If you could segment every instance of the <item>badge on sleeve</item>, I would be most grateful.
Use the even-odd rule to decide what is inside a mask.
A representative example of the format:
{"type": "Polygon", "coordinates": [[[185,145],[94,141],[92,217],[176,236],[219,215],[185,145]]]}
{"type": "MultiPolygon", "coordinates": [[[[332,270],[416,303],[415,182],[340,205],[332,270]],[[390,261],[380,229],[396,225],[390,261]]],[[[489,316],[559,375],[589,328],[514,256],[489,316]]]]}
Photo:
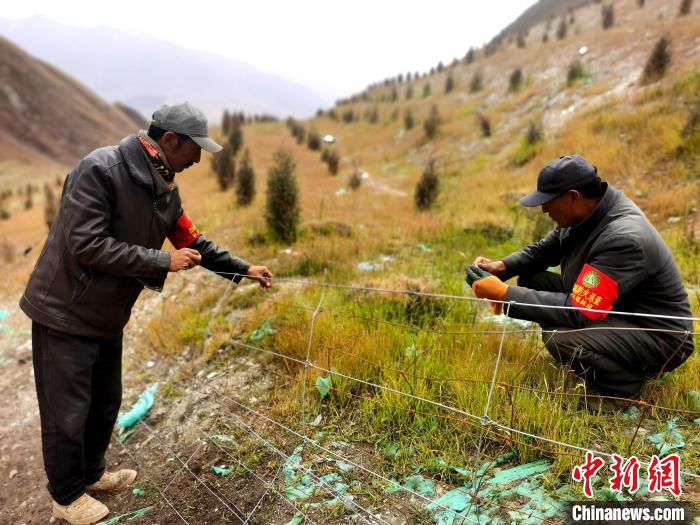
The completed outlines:
{"type": "Polygon", "coordinates": [[[168,238],[176,249],[186,247],[193,243],[200,235],[198,231],[183,211],[176,223],[168,234],[168,238]]]}
{"type": "MultiPolygon", "coordinates": [[[[618,286],[616,281],[592,266],[585,263],[573,287],[571,295],[573,305],[581,308],[610,311],[618,297],[618,286]]],[[[607,313],[593,312],[581,310],[583,315],[593,320],[602,320],[607,317],[607,313]]]]}

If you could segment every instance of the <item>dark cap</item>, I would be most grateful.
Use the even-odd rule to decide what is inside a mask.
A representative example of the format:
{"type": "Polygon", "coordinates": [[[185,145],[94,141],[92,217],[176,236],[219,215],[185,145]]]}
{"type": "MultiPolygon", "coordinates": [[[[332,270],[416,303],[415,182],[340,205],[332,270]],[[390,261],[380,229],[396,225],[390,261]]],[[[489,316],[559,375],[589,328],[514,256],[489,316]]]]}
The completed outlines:
{"type": "Polygon", "coordinates": [[[543,167],[539,174],[537,182],[537,190],[520,199],[521,204],[531,207],[543,205],[570,190],[580,188],[599,180],[597,173],[597,168],[582,157],[577,155],[567,155],[550,162],[543,167]]]}
{"type": "Polygon", "coordinates": [[[213,153],[221,151],[222,147],[208,136],[208,123],[206,118],[202,111],[187,102],[170,105],[164,105],[154,112],[152,119],[151,124],[165,130],[185,135],[189,137],[204,150],[213,153]]]}

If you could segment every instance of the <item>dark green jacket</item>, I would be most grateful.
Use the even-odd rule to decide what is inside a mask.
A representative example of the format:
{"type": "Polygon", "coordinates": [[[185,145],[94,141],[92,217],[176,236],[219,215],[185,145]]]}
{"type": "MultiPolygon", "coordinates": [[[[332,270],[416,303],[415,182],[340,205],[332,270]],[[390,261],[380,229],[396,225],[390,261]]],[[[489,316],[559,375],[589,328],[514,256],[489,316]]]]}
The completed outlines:
{"type": "MultiPolygon", "coordinates": [[[[556,228],[540,241],[503,259],[507,269],[506,277],[533,274],[560,265],[562,278],[566,291],[572,291],[584,265],[589,264],[615,281],[618,288],[618,298],[611,308],[620,311],[690,317],[691,313],[687,294],[682,283],[680,275],[669,249],[655,229],[636,205],[620,191],[609,185],[598,206],[584,221],[570,228],[556,228]]],[[[531,306],[511,305],[509,313],[511,317],[534,321],[549,328],[561,327],[576,328],[594,326],[598,323],[576,310],[545,308],[531,306]]],[[[571,293],[559,293],[533,290],[517,286],[509,286],[505,300],[536,305],[572,306],[571,293]]],[[[692,331],[692,322],[683,320],[624,316],[625,320],[639,327],[692,331]]],[[[676,334],[667,336],[674,340],[684,337],[676,334]]],[[[607,319],[620,317],[611,313],[607,319]]],[[[687,343],[692,351],[692,337],[687,343]]]]}

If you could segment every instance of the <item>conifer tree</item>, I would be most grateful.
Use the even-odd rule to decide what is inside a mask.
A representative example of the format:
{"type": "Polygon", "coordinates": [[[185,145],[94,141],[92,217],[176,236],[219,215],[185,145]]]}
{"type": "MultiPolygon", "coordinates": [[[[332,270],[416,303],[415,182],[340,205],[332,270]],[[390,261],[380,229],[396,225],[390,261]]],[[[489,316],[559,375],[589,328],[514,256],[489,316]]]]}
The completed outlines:
{"type": "Polygon", "coordinates": [[[57,200],[53,190],[49,184],[45,184],[44,187],[45,202],[44,211],[44,219],[48,229],[50,229],[56,217],[58,211],[57,200]]]}
{"type": "Polygon", "coordinates": [[[519,66],[511,74],[509,78],[509,91],[513,92],[517,91],[521,88],[523,80],[523,75],[522,70],[519,66]]]}
{"type": "Polygon", "coordinates": [[[242,146],[243,142],[243,135],[241,127],[241,122],[238,118],[234,117],[230,121],[228,137],[228,143],[231,148],[231,154],[234,158],[242,146]]]}
{"type": "Polygon", "coordinates": [[[655,45],[648,59],[642,74],[642,83],[648,83],[658,80],[664,76],[671,62],[671,56],[669,48],[670,44],[668,37],[662,37],[655,45]]]}
{"type": "Polygon", "coordinates": [[[415,189],[414,198],[414,202],[417,209],[423,211],[431,209],[439,193],[439,179],[436,170],[435,163],[435,159],[430,158],[415,189]]]}
{"type": "Polygon", "coordinates": [[[212,167],[215,173],[215,174],[220,191],[226,191],[234,182],[236,171],[235,161],[231,144],[227,142],[223,146],[222,151],[212,156],[212,167]]]}
{"type": "Polygon", "coordinates": [[[474,73],[470,82],[470,93],[476,93],[482,90],[483,84],[483,73],[479,70],[474,73]]]}
{"type": "Polygon", "coordinates": [[[557,29],[556,35],[559,40],[563,40],[566,37],[568,28],[567,24],[566,19],[563,15],[560,21],[560,23],[557,29]]]}
{"type": "Polygon", "coordinates": [[[604,30],[606,30],[614,26],[615,20],[614,7],[613,3],[606,6],[602,6],[602,26],[604,30]]]}
{"type": "Polygon", "coordinates": [[[236,179],[236,186],[235,190],[237,203],[242,206],[246,206],[252,202],[255,196],[256,191],[255,186],[255,174],[250,157],[248,148],[246,148],[241,159],[236,179]]]}
{"type": "Polygon", "coordinates": [[[295,173],[295,163],[289,152],[279,149],[273,156],[274,163],[268,173],[265,217],[268,227],[275,238],[288,243],[294,242],[297,237],[297,229],[300,217],[299,191],[295,173]]]}
{"type": "Polygon", "coordinates": [[[411,110],[407,108],[404,112],[404,127],[407,131],[408,130],[412,129],[414,126],[414,119],[411,110]]]}
{"type": "Polygon", "coordinates": [[[437,106],[434,103],[431,108],[430,113],[428,117],[424,123],[424,130],[427,138],[430,139],[434,138],[437,133],[441,121],[437,106]]]}
{"type": "Polygon", "coordinates": [[[682,0],[679,10],[678,16],[684,16],[690,14],[690,13],[692,9],[693,0],[682,0]]]}
{"type": "Polygon", "coordinates": [[[454,79],[451,73],[449,73],[446,78],[445,85],[445,92],[446,94],[452,91],[454,87],[455,83],[454,79]]]}

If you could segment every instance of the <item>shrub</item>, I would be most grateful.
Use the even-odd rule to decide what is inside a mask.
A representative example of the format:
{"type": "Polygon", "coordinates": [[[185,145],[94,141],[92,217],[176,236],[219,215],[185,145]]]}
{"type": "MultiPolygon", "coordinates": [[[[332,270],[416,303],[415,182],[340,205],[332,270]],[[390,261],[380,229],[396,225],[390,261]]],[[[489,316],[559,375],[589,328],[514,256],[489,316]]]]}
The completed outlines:
{"type": "Polygon", "coordinates": [[[310,128],[307,134],[307,148],[313,151],[319,151],[321,147],[321,138],[317,130],[310,128]]]}
{"type": "Polygon", "coordinates": [[[274,237],[279,240],[290,243],[295,241],[297,237],[297,229],[300,218],[299,191],[295,173],[295,163],[290,153],[281,149],[273,155],[273,164],[268,173],[265,217],[269,229],[274,237]]]}
{"type": "Polygon", "coordinates": [[[524,48],[526,47],[526,43],[525,36],[523,33],[519,33],[517,37],[516,42],[516,46],[519,48],[524,48]]]}
{"type": "Polygon", "coordinates": [[[525,165],[539,152],[543,138],[543,132],[540,124],[531,121],[525,135],[511,158],[511,164],[517,167],[525,165]]]}
{"type": "Polygon", "coordinates": [[[604,30],[606,30],[614,26],[615,20],[614,8],[613,4],[606,5],[602,6],[602,26],[604,30]]]}
{"type": "Polygon", "coordinates": [[[340,160],[340,156],[336,150],[329,148],[327,148],[322,152],[321,159],[326,164],[331,175],[336,175],[338,172],[340,160]]]}
{"type": "Polygon", "coordinates": [[[447,93],[451,92],[454,88],[455,82],[453,77],[451,73],[446,77],[445,86],[445,93],[447,93]]]}
{"type": "Polygon", "coordinates": [[[566,37],[568,28],[567,22],[565,17],[562,17],[556,32],[556,35],[559,40],[563,40],[566,37]]]}
{"type": "Polygon", "coordinates": [[[548,33],[545,32],[542,37],[542,41],[543,43],[547,43],[549,41],[549,37],[548,33]]]}
{"type": "Polygon", "coordinates": [[[664,76],[671,62],[671,56],[669,48],[670,44],[668,37],[662,37],[655,45],[648,59],[642,74],[641,83],[648,83],[658,80],[664,76]]]}
{"type": "Polygon", "coordinates": [[[4,236],[0,242],[0,259],[4,264],[12,263],[14,259],[15,253],[14,247],[12,243],[4,236]]]}
{"type": "Polygon", "coordinates": [[[483,75],[480,70],[475,72],[471,79],[470,84],[470,92],[475,93],[480,92],[483,87],[483,75]]]}
{"type": "Polygon", "coordinates": [[[44,215],[44,219],[48,229],[50,229],[55,219],[58,212],[57,200],[53,190],[49,184],[45,184],[44,189],[45,200],[44,215]]]}
{"type": "Polygon", "coordinates": [[[423,211],[431,209],[439,193],[439,181],[435,165],[435,159],[430,158],[415,189],[414,198],[414,202],[417,209],[423,211]]]}
{"type": "Polygon", "coordinates": [[[425,98],[429,97],[432,93],[431,87],[430,83],[426,83],[423,87],[422,96],[425,98]]]}
{"type": "Polygon", "coordinates": [[[437,133],[441,121],[437,107],[434,103],[431,108],[430,113],[428,117],[424,123],[424,130],[427,138],[430,139],[434,138],[437,133]]]}
{"type": "Polygon", "coordinates": [[[348,182],[348,186],[353,190],[357,190],[361,186],[362,182],[360,171],[356,169],[354,169],[349,178],[348,182]]]}
{"type": "Polygon", "coordinates": [[[410,100],[413,96],[413,88],[412,84],[408,84],[408,85],[405,92],[405,98],[406,100],[410,100]]]}
{"type": "Polygon", "coordinates": [[[640,8],[644,8],[645,4],[645,0],[637,0],[637,3],[640,8]]]}
{"type": "Polygon", "coordinates": [[[24,209],[27,210],[31,209],[33,206],[33,193],[34,189],[32,185],[28,184],[26,188],[25,194],[26,196],[24,203],[24,209]]]}
{"type": "Polygon", "coordinates": [[[223,191],[227,190],[233,183],[235,179],[235,162],[233,152],[232,154],[233,149],[230,143],[225,143],[221,152],[214,155],[211,162],[220,190],[223,191]]]}
{"type": "Polygon", "coordinates": [[[367,115],[367,119],[369,123],[376,124],[379,120],[379,116],[378,109],[375,105],[371,110],[368,111],[367,115]]]}
{"type": "Polygon", "coordinates": [[[511,74],[509,78],[509,92],[513,92],[517,91],[522,87],[523,77],[522,69],[518,66],[511,74]]]}
{"type": "Polygon", "coordinates": [[[327,113],[328,118],[334,121],[338,121],[338,119],[337,112],[334,110],[336,109],[330,109],[327,113]]]}
{"type": "Polygon", "coordinates": [[[529,145],[534,145],[542,141],[543,137],[543,133],[542,129],[541,124],[534,122],[530,122],[526,135],[526,140],[529,145]]]}
{"type": "Polygon", "coordinates": [[[412,113],[410,109],[406,109],[404,112],[404,127],[407,131],[408,130],[412,129],[414,126],[414,119],[412,113]]]}
{"type": "Polygon", "coordinates": [[[475,52],[473,48],[470,48],[466,54],[464,58],[464,63],[467,65],[473,63],[475,59],[475,52]]]}
{"type": "Polygon", "coordinates": [[[231,118],[230,129],[228,136],[228,143],[231,148],[231,154],[234,158],[242,146],[243,142],[243,136],[241,126],[241,121],[237,118],[231,118]]]}
{"type": "Polygon", "coordinates": [[[231,116],[228,110],[224,110],[221,123],[221,128],[224,135],[228,135],[230,126],[231,116]]]}
{"type": "Polygon", "coordinates": [[[690,13],[692,9],[693,0],[682,0],[681,4],[679,9],[678,16],[684,16],[690,14],[690,13]]]}
{"type": "Polygon", "coordinates": [[[245,206],[251,203],[255,196],[255,173],[250,158],[249,150],[246,148],[241,159],[236,179],[236,186],[235,190],[237,203],[242,206],[245,206]]]}
{"type": "Polygon", "coordinates": [[[477,113],[477,118],[479,122],[480,129],[483,137],[490,137],[492,133],[491,124],[489,119],[481,113],[477,113]]]}
{"type": "Polygon", "coordinates": [[[348,109],[342,113],[342,121],[345,123],[352,123],[354,119],[354,114],[352,109],[348,109]]]}
{"type": "Polygon", "coordinates": [[[583,65],[580,60],[576,60],[569,65],[567,76],[567,85],[571,86],[578,81],[586,77],[586,73],[583,65]]]}

